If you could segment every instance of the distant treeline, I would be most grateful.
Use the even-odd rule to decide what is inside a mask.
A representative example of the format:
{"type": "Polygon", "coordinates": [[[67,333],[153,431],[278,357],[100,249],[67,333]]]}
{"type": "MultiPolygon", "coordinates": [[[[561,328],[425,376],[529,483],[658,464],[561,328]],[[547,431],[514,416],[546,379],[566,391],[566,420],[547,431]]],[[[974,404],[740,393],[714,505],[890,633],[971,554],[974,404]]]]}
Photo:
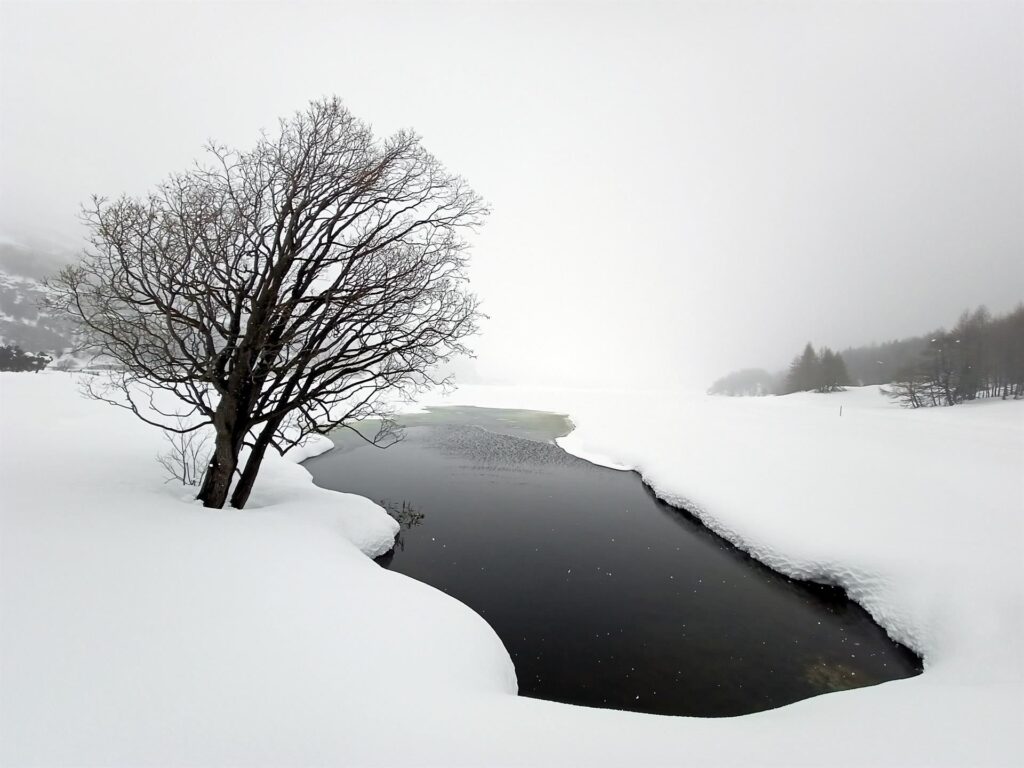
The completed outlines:
{"type": "Polygon", "coordinates": [[[782,394],[804,391],[831,392],[840,390],[851,383],[843,357],[825,346],[820,353],[816,352],[811,344],[807,343],[803,352],[793,360],[783,383],[782,394]]]}
{"type": "Polygon", "coordinates": [[[1024,303],[1009,313],[993,317],[985,307],[963,313],[951,331],[940,329],[925,335],[847,349],[835,354],[826,347],[816,354],[811,343],[795,358],[788,371],[773,374],[761,369],[744,369],[718,379],[708,390],[709,394],[748,395],[784,394],[801,390],[833,391],[847,385],[889,385],[885,391],[906,406],[949,405],[982,397],[1024,398],[1024,307],[1024,303]]]}
{"type": "Polygon", "coordinates": [[[860,386],[889,383],[895,379],[901,371],[916,364],[920,359],[932,336],[925,335],[846,349],[840,353],[846,365],[852,383],[860,386]]]}
{"type": "Polygon", "coordinates": [[[35,355],[24,352],[19,346],[0,344],[0,371],[31,372],[37,372],[45,368],[51,361],[50,357],[42,353],[35,355]]]}
{"type": "Polygon", "coordinates": [[[808,343],[801,354],[796,357],[787,372],[771,373],[763,369],[755,368],[736,371],[715,381],[707,393],[735,396],[760,396],[772,394],[786,394],[799,391],[831,392],[851,383],[843,357],[825,346],[819,353],[815,351],[812,344],[808,343]]]}
{"type": "Polygon", "coordinates": [[[972,313],[965,312],[951,331],[940,330],[929,335],[916,360],[901,368],[884,392],[907,407],[953,405],[983,397],[1024,398],[1024,305],[1019,305],[1014,311],[994,318],[983,306],[972,313]]]}

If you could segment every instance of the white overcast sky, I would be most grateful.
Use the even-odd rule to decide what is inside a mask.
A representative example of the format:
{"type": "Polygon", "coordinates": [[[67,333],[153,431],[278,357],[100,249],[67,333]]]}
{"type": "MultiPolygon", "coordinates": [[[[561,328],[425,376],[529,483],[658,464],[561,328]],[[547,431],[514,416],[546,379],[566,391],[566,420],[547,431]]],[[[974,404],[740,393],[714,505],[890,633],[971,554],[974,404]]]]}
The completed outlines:
{"type": "Polygon", "coordinates": [[[490,319],[476,344],[481,375],[512,382],[610,386],[624,384],[703,387],[717,375],[741,366],[780,367],[808,340],[837,347],[918,333],[953,321],[962,309],[982,303],[1002,312],[1024,298],[1024,3],[441,3],[25,3],[0,1],[0,234],[23,241],[80,239],[76,209],[92,193],[142,192],[172,171],[186,167],[209,138],[246,148],[260,131],[317,97],[335,93],[381,134],[411,126],[450,168],[464,175],[494,208],[475,244],[472,278],[490,319]]]}

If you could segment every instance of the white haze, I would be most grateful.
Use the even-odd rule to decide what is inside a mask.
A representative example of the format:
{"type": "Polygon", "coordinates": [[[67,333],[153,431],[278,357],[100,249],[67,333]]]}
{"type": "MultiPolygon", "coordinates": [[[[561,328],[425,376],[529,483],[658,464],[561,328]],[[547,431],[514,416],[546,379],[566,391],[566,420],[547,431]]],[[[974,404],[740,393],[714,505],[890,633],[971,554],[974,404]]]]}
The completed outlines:
{"type": "Polygon", "coordinates": [[[313,4],[199,3],[24,4],[0,2],[0,233],[20,241],[78,241],[77,206],[91,194],[139,193],[193,160],[209,137],[245,148],[262,129],[317,97],[335,93],[381,133],[413,126],[429,148],[484,195],[495,211],[476,240],[472,278],[490,319],[477,345],[476,373],[488,380],[551,385],[700,387],[733,367],[782,365],[808,340],[837,347],[914,334],[954,321],[961,309],[982,303],[1002,312],[1024,296],[1024,5],[970,3],[536,4],[518,3],[313,4]]]}

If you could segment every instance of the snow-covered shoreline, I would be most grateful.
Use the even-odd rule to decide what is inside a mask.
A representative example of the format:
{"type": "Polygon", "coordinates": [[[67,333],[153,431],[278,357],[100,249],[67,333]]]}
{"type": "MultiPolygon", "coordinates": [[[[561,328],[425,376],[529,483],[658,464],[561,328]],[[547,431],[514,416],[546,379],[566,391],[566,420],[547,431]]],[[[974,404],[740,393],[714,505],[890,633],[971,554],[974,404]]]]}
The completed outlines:
{"type": "Polygon", "coordinates": [[[918,678],[811,699],[773,711],[727,720],[695,720],[580,708],[515,697],[514,670],[494,632],[471,610],[431,588],[377,567],[368,559],[394,536],[393,521],[367,500],[315,488],[303,467],[269,458],[250,510],[209,512],[163,481],[153,456],[160,450],[159,434],[122,412],[78,397],[69,375],[0,375],[0,478],[5,489],[0,540],[0,762],[4,765],[909,765],[1014,765],[1023,759],[1019,730],[1024,694],[1021,672],[1022,597],[1020,572],[1024,403],[982,403],[925,412],[900,411],[872,391],[745,400],[669,397],[663,395],[465,388],[448,397],[421,401],[553,410],[569,414],[577,428],[559,444],[576,454],[638,469],[659,494],[700,514],[704,522],[782,572],[840,584],[896,637],[924,654],[928,669],[918,678]]]}

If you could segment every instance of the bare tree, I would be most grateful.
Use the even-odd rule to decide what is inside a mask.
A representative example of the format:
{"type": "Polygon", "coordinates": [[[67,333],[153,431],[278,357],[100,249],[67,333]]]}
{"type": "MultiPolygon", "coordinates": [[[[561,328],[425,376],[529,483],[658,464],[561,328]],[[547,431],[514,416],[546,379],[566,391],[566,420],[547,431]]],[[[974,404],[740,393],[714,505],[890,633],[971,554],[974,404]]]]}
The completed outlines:
{"type": "Polygon", "coordinates": [[[927,405],[932,393],[930,385],[926,377],[911,369],[902,371],[888,387],[879,387],[880,392],[898,403],[903,407],[918,408],[927,405]]]}
{"type": "Polygon", "coordinates": [[[180,434],[213,424],[216,444],[198,496],[209,508],[225,505],[244,445],[251,448],[231,498],[232,506],[244,507],[268,446],[283,450],[306,436],[376,417],[383,425],[371,440],[380,444],[394,438],[386,397],[405,396],[435,384],[434,366],[467,350],[463,341],[475,331],[479,305],[466,286],[466,232],[480,224],[487,210],[477,195],[423,148],[416,134],[402,131],[381,142],[335,98],[312,103],[246,152],[209,145],[210,162],[170,178],[146,198],[95,199],[86,213],[92,245],[79,264],[62,270],[52,282],[53,304],[79,322],[87,348],[116,362],[119,369],[93,395],[128,409],[149,423],[180,434]]]}

